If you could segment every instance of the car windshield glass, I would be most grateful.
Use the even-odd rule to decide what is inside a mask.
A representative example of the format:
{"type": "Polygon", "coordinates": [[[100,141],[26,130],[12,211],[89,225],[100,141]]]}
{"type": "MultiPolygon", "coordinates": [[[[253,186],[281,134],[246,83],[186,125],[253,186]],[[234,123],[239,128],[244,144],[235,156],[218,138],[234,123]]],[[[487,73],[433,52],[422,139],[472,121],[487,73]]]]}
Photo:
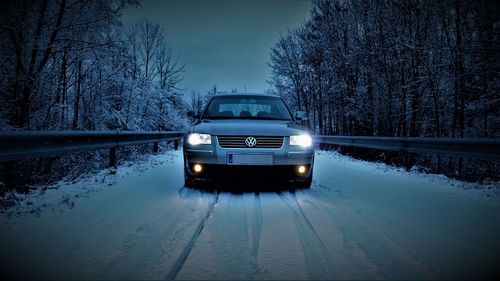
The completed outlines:
{"type": "Polygon", "coordinates": [[[280,98],[255,96],[220,96],[213,98],[203,116],[202,119],[257,119],[280,120],[292,120],[292,117],[288,109],[284,103],[280,98]]]}

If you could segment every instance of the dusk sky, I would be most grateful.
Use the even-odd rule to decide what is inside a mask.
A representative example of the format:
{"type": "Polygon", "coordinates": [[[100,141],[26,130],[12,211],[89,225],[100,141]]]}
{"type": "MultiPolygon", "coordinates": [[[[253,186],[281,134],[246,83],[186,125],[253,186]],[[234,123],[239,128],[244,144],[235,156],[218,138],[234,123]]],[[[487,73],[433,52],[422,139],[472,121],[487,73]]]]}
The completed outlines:
{"type": "Polygon", "coordinates": [[[189,93],[193,90],[204,93],[216,85],[221,90],[230,91],[235,88],[240,92],[244,92],[246,86],[246,92],[263,92],[270,87],[266,81],[270,79],[270,70],[267,64],[270,58],[270,49],[277,41],[281,33],[286,33],[287,29],[293,29],[298,27],[308,19],[312,2],[304,0],[224,0],[220,1],[208,0],[191,0],[185,1],[171,0],[169,1],[143,1],[141,7],[128,10],[123,16],[125,23],[129,24],[146,17],[160,24],[165,30],[167,42],[186,65],[185,70],[185,80],[179,85],[189,93]]]}

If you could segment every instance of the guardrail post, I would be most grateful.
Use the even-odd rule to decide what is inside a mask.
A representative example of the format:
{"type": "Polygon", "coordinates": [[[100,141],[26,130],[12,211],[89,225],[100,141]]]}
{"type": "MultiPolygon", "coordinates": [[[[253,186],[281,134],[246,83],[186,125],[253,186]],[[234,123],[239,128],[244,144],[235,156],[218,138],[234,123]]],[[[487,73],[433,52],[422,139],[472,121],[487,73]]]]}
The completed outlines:
{"type": "Polygon", "coordinates": [[[175,140],[174,143],[174,149],[177,150],[178,150],[179,144],[179,140],[175,140]]]}
{"type": "Polygon", "coordinates": [[[411,153],[405,150],[402,150],[403,156],[403,164],[406,170],[408,171],[411,169],[413,162],[412,164],[412,160],[411,153]]]}
{"type": "Polygon", "coordinates": [[[154,142],[153,145],[153,152],[156,153],[158,152],[158,142],[154,142]]]}
{"type": "Polygon", "coordinates": [[[109,166],[112,167],[116,167],[116,147],[112,147],[111,149],[110,147],[110,157],[109,166]]]}

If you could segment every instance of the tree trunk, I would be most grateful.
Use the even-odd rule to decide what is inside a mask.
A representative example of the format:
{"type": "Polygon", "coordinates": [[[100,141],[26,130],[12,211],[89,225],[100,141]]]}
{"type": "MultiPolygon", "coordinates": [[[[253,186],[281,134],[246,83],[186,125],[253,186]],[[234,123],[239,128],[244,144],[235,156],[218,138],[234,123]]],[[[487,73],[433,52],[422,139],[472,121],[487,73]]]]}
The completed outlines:
{"type": "Polygon", "coordinates": [[[80,59],[78,62],[77,85],[77,89],[75,97],[74,106],[74,114],[72,128],[74,130],[78,129],[77,128],[79,115],[79,103],[81,92],[81,87],[82,77],[81,70],[82,62],[80,59]]]}

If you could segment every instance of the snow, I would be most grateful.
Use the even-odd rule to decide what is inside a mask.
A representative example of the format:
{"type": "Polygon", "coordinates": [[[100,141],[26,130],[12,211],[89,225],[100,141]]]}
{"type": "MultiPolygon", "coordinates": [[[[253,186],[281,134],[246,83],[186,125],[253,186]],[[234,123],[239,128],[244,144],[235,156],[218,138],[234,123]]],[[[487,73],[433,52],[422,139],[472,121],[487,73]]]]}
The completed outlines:
{"type": "Polygon", "coordinates": [[[406,171],[376,163],[360,161],[331,152],[318,151],[316,155],[313,186],[308,190],[236,194],[224,192],[217,194],[183,187],[181,151],[170,151],[164,154],[151,157],[149,162],[118,168],[110,174],[109,170],[74,183],[59,183],[58,188],[33,193],[21,198],[20,205],[0,215],[0,264],[7,275],[26,278],[97,279],[163,279],[167,277],[185,279],[429,279],[483,278],[499,273],[500,201],[497,184],[486,186],[456,181],[439,176],[406,171]]]}

